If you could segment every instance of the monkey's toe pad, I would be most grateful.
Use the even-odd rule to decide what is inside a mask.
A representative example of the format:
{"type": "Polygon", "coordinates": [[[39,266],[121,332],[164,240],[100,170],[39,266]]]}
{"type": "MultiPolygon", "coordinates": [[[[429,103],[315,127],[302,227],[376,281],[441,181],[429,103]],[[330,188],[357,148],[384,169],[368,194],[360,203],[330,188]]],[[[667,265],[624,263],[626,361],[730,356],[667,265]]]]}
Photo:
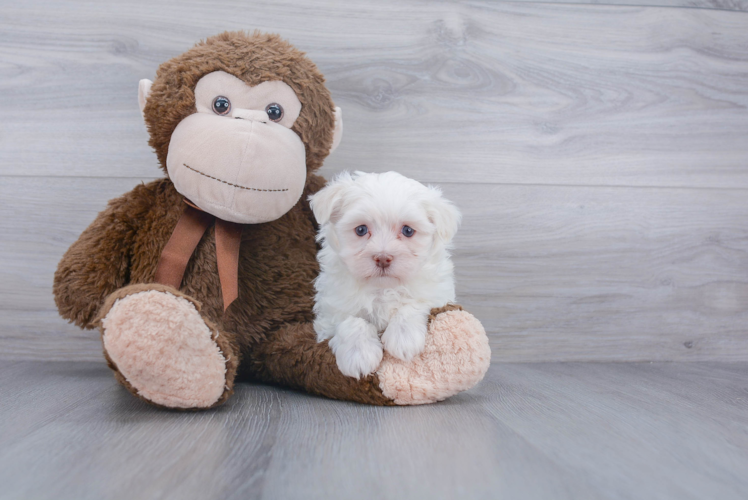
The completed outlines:
{"type": "Polygon", "coordinates": [[[149,290],[135,293],[117,299],[101,321],[104,347],[109,359],[131,387],[143,398],[156,404],[172,408],[206,408],[215,404],[226,390],[226,361],[215,340],[218,334],[207,325],[191,301],[164,291],[149,290]]]}
{"type": "Polygon", "coordinates": [[[451,310],[437,315],[430,323],[424,351],[409,362],[400,360],[386,353],[377,373],[383,394],[399,405],[410,405],[425,404],[443,400],[457,393],[471,388],[483,378],[490,364],[491,352],[486,334],[480,322],[473,315],[461,310],[451,310]]]}

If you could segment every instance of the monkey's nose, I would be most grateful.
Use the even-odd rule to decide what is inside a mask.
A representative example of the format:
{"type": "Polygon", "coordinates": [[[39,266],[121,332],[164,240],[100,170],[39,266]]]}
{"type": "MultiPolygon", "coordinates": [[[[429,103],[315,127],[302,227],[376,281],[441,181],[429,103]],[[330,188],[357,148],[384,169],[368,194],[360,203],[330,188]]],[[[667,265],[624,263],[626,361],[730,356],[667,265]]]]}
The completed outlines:
{"type": "Polygon", "coordinates": [[[384,253],[376,254],[372,257],[378,267],[384,269],[389,267],[394,258],[392,255],[384,253]]]}
{"type": "Polygon", "coordinates": [[[267,114],[265,111],[245,109],[238,108],[233,111],[232,115],[235,119],[239,119],[262,122],[263,123],[267,123],[269,119],[267,114]]]}

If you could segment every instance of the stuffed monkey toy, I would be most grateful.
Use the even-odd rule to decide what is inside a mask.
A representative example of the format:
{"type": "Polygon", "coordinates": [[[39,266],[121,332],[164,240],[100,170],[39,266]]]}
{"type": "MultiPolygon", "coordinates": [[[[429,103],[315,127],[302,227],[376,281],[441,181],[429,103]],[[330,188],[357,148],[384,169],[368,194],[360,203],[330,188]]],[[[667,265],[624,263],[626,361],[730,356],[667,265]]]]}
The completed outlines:
{"type": "Polygon", "coordinates": [[[295,388],[326,397],[378,405],[422,404],[441,400],[475,385],[483,376],[491,359],[484,328],[473,316],[451,303],[431,313],[426,351],[408,363],[386,355],[376,373],[357,380],[341,374],[326,341],[318,344],[313,327],[313,281],[318,273],[315,220],[307,198],[324,186],[324,179],[314,174],[340,139],[343,121],[316,66],[301,52],[274,34],[227,32],[208,39],[160,66],[155,81],[140,81],[139,101],[153,148],[167,177],[138,187],[111,202],[63,256],[54,278],[54,297],[61,316],[85,329],[100,328],[105,358],[120,383],[133,394],[150,403],[166,408],[197,409],[218,406],[231,397],[236,379],[253,380],[295,388]]]}

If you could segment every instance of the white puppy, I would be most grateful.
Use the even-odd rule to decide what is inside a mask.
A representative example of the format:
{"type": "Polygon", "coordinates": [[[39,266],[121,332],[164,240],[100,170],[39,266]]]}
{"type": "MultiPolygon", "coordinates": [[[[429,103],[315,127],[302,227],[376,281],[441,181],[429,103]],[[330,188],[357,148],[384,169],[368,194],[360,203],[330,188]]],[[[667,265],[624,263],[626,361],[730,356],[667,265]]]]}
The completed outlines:
{"type": "Polygon", "coordinates": [[[448,250],[460,221],[460,214],[453,204],[443,198],[438,188],[425,186],[394,172],[375,174],[344,172],[309,199],[320,229],[317,239],[322,244],[318,256],[321,272],[315,282],[316,296],[314,325],[318,340],[331,339],[329,343],[342,374],[358,378],[372,372],[381,364],[383,349],[398,359],[409,361],[424,349],[429,311],[455,300],[453,267],[448,250]]]}

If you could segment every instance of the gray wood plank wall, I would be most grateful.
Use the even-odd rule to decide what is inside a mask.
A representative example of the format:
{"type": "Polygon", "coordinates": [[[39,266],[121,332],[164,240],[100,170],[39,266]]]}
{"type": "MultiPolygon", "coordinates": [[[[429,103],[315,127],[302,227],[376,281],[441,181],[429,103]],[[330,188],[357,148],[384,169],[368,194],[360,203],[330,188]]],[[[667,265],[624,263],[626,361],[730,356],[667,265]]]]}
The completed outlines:
{"type": "Polygon", "coordinates": [[[346,168],[373,171],[396,170],[425,182],[440,184],[465,213],[455,252],[459,300],[482,320],[491,337],[495,361],[600,360],[748,360],[748,0],[660,0],[581,3],[364,1],[324,2],[187,1],[181,2],[50,1],[2,2],[0,22],[0,358],[101,360],[97,334],[79,331],[56,316],[50,285],[57,260],[109,199],[160,175],[136,103],[137,80],[154,77],[158,64],[188,49],[195,41],[227,29],[259,29],[280,33],[310,55],[324,72],[336,103],[345,110],[344,141],[322,170],[326,177],[346,168]]]}

